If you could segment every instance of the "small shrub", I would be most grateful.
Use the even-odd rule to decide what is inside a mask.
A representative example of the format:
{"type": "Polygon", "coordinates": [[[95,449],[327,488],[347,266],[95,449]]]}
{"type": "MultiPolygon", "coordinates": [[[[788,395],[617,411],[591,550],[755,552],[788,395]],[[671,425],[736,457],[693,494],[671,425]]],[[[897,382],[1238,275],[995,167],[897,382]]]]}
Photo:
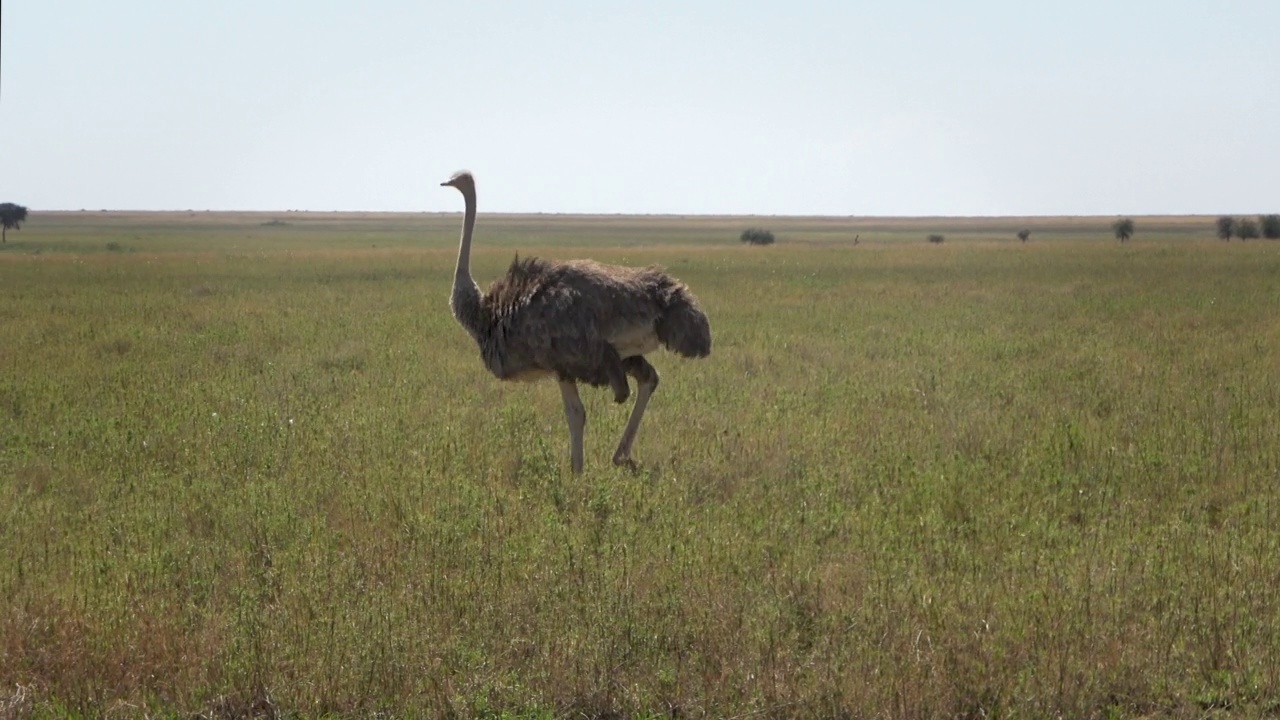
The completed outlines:
{"type": "Polygon", "coordinates": [[[768,245],[775,243],[775,237],[771,231],[755,228],[749,228],[740,235],[740,241],[746,243],[760,245],[768,245]]]}
{"type": "Polygon", "coordinates": [[[1135,231],[1135,224],[1133,220],[1129,218],[1122,218],[1115,221],[1111,227],[1116,238],[1121,242],[1125,242],[1131,238],[1135,231]]]}
{"type": "Polygon", "coordinates": [[[928,242],[932,243],[937,244],[943,243],[945,239],[944,235],[940,234],[930,234],[927,238],[928,242]]]}
{"type": "Polygon", "coordinates": [[[1280,239],[1280,214],[1269,214],[1258,217],[1261,228],[1262,236],[1268,239],[1280,239]]]}

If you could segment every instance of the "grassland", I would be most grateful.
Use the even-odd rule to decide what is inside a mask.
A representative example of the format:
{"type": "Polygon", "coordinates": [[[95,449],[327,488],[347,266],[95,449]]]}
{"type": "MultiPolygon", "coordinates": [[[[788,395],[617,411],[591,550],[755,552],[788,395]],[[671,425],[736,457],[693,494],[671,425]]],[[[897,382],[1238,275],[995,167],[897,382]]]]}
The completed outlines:
{"type": "Polygon", "coordinates": [[[627,411],[588,391],[587,472],[571,477],[558,394],[551,385],[501,385],[488,376],[446,309],[458,215],[103,213],[34,214],[0,254],[0,716],[857,717],[1254,717],[1280,714],[1280,243],[1212,241],[1212,218],[1140,218],[1133,242],[1112,241],[1105,219],[918,219],[481,216],[474,272],[482,281],[501,272],[513,251],[665,265],[695,289],[714,324],[714,355],[698,363],[655,355],[663,379],[637,443],[635,474],[606,463],[627,411]],[[734,239],[748,225],[773,229],[778,246],[743,248],[734,239]],[[1012,236],[1023,225],[1034,231],[1025,246],[1012,236]]]}

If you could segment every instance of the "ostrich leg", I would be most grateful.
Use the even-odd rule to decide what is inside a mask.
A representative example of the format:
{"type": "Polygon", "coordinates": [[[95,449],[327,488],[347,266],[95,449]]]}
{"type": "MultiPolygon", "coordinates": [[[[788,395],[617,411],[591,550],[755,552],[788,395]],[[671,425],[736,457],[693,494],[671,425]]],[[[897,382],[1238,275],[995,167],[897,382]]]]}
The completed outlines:
{"type": "Polygon", "coordinates": [[[624,370],[637,379],[637,390],[635,404],[623,432],[613,458],[614,465],[631,465],[630,452],[637,433],[649,398],[658,385],[659,377],[655,368],[642,356],[633,356],[623,360],[624,370]]]}
{"type": "Polygon", "coordinates": [[[559,381],[570,438],[571,468],[574,473],[581,473],[583,469],[583,440],[586,417],[585,408],[580,398],[575,381],[559,381]]]}

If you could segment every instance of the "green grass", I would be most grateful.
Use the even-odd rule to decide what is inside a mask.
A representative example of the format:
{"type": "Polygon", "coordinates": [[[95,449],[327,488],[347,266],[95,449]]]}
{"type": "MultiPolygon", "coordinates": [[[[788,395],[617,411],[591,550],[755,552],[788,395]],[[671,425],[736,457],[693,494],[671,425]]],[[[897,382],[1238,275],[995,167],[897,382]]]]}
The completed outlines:
{"type": "Polygon", "coordinates": [[[653,355],[662,380],[635,448],[636,474],[607,465],[627,410],[588,390],[587,472],[572,477],[559,394],[551,384],[501,384],[488,375],[446,306],[459,216],[67,214],[34,216],[0,251],[0,715],[323,716],[650,717],[1138,717],[1269,716],[1280,712],[1280,382],[1280,244],[1212,242],[1213,218],[1139,218],[1135,239],[1120,247],[1104,219],[859,219],[481,216],[474,271],[483,284],[503,270],[513,251],[631,263],[660,262],[693,287],[712,320],[716,345],[703,362],[653,355]],[[736,236],[753,224],[775,231],[777,246],[742,247],[736,236]]]}

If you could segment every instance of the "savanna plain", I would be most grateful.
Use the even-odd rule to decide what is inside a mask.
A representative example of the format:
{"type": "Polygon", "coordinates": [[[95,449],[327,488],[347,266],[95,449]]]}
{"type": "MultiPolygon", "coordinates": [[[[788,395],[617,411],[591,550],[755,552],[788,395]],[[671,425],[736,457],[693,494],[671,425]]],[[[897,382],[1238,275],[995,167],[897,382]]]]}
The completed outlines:
{"type": "Polygon", "coordinates": [[[607,462],[629,408],[587,388],[587,471],[573,477],[560,398],[554,384],[500,384],[447,309],[460,215],[35,212],[0,250],[0,717],[979,718],[1277,717],[1280,705],[1280,242],[1214,240],[1212,218],[1140,218],[1132,241],[1116,243],[1104,218],[914,219],[517,216],[480,214],[472,271],[483,287],[518,253],[661,265],[692,287],[713,324],[713,355],[697,362],[654,353],[661,379],[627,471],[607,462]],[[751,225],[775,232],[775,246],[742,246],[737,234],[751,225]]]}

